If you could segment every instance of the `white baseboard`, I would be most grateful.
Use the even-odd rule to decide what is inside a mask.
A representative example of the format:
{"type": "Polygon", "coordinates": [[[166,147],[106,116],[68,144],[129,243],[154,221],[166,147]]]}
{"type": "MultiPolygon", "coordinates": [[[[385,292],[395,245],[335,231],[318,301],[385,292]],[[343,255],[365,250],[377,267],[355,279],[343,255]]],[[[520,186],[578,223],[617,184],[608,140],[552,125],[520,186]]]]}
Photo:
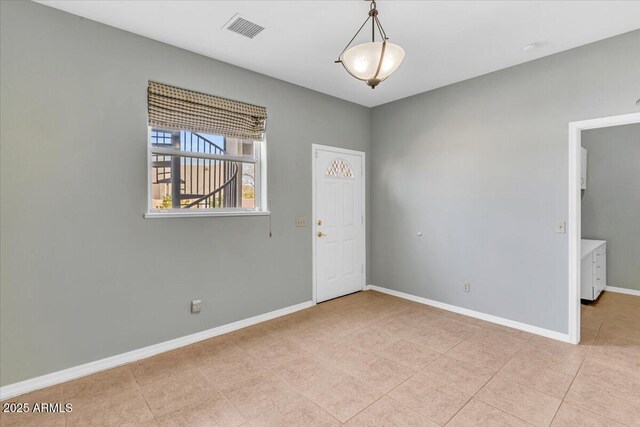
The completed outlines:
{"type": "Polygon", "coordinates": [[[512,328],[553,339],[565,342],[571,343],[569,335],[523,323],[480,312],[460,307],[397,291],[373,285],[367,285],[364,290],[373,290],[419,303],[431,306],[456,313],[512,328]]]}
{"type": "Polygon", "coordinates": [[[609,286],[605,286],[604,290],[610,292],[618,293],[636,296],[640,296],[640,290],[636,290],[618,287],[609,286]]]}
{"type": "Polygon", "coordinates": [[[146,358],[164,352],[175,349],[236,330],[305,309],[315,305],[311,300],[302,303],[210,329],[164,342],[77,366],[16,383],[0,387],[0,400],[5,400],[26,393],[75,379],[112,368],[146,358]]]}

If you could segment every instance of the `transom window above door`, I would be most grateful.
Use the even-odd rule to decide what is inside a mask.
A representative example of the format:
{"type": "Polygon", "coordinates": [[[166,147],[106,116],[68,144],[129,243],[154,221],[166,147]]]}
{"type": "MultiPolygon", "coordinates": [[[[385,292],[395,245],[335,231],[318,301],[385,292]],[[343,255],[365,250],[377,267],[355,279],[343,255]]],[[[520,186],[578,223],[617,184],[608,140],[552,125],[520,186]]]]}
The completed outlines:
{"type": "Polygon", "coordinates": [[[149,189],[147,217],[188,216],[246,215],[268,214],[266,207],[266,185],[264,127],[266,113],[263,108],[150,82],[149,89],[149,140],[148,147],[149,189]]]}

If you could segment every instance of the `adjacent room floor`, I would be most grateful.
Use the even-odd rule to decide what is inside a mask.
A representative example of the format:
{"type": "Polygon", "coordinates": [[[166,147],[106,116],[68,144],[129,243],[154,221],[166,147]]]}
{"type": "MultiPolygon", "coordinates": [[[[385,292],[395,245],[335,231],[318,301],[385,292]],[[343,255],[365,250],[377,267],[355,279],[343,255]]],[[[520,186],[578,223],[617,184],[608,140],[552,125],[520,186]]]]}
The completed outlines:
{"type": "Polygon", "coordinates": [[[316,425],[384,426],[559,425],[640,425],[640,297],[604,293],[598,302],[582,309],[583,338],[578,347],[374,292],[369,290],[325,303],[303,311],[144,360],[13,399],[22,402],[72,402],[74,411],[63,415],[2,414],[2,425],[74,426],[101,425],[162,426],[177,425],[311,426],[316,425]]]}

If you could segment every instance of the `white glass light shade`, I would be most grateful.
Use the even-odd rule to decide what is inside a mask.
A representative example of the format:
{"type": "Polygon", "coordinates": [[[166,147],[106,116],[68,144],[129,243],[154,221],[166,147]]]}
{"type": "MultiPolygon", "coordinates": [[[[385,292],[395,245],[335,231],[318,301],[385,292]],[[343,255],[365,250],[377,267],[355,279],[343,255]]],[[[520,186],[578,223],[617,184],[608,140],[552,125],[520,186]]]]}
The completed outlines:
{"type": "Polygon", "coordinates": [[[370,81],[375,81],[374,86],[379,82],[384,80],[395,71],[400,65],[404,57],[404,50],[399,46],[395,44],[387,42],[384,50],[384,54],[379,72],[376,77],[382,53],[383,46],[383,42],[369,42],[354,46],[345,51],[340,59],[347,71],[355,77],[361,80],[365,80],[371,86],[370,81]]]}

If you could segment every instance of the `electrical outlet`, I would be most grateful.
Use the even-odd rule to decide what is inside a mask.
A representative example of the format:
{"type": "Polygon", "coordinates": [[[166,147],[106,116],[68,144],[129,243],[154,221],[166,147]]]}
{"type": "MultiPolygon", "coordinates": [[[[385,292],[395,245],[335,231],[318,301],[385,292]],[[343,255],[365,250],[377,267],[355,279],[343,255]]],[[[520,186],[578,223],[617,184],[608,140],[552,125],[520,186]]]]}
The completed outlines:
{"type": "Polygon", "coordinates": [[[305,217],[301,216],[295,218],[295,226],[298,227],[304,227],[306,226],[305,217]]]}
{"type": "Polygon", "coordinates": [[[465,282],[464,285],[464,292],[470,292],[470,284],[469,282],[465,282]]]}
{"type": "Polygon", "coordinates": [[[566,232],[566,223],[565,221],[561,221],[556,224],[556,233],[562,234],[566,232]]]}
{"type": "Polygon", "coordinates": [[[202,300],[198,299],[194,299],[196,300],[192,300],[191,305],[191,313],[194,314],[199,313],[201,309],[202,300]]]}

